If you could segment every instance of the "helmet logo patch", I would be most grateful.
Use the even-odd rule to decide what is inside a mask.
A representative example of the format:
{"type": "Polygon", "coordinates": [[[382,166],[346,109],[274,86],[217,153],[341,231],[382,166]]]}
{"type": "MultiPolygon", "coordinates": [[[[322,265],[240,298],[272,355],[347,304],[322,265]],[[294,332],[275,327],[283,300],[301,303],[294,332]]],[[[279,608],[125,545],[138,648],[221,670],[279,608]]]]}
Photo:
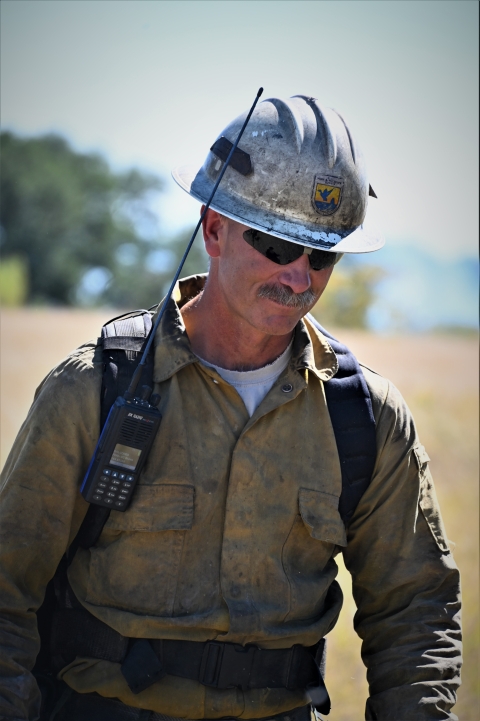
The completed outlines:
{"type": "Polygon", "coordinates": [[[314,183],[312,199],[314,208],[320,215],[330,215],[336,212],[340,204],[342,195],[343,183],[343,179],[331,176],[316,175],[314,183]]]}

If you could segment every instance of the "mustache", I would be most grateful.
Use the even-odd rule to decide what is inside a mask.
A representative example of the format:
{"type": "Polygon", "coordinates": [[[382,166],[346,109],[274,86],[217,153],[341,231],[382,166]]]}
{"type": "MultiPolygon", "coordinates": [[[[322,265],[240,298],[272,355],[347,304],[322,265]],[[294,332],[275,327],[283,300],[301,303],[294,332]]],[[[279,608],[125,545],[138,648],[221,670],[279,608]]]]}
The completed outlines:
{"type": "Polygon", "coordinates": [[[258,297],[269,299],[287,307],[301,309],[309,308],[316,302],[317,296],[311,288],[305,291],[297,294],[287,287],[279,284],[267,284],[260,286],[258,293],[258,297]]]}

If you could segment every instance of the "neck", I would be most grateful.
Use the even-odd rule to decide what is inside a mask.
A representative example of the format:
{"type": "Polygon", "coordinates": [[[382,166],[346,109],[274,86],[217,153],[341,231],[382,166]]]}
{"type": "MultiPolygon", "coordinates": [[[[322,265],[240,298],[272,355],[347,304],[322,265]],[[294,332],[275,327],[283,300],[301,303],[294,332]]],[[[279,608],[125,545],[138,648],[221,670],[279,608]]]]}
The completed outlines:
{"type": "Polygon", "coordinates": [[[285,351],[291,340],[293,332],[283,335],[270,335],[258,330],[244,320],[233,315],[217,295],[214,285],[207,282],[204,291],[186,304],[181,310],[182,315],[193,352],[210,363],[229,370],[245,371],[260,368],[272,362],[285,351]]]}

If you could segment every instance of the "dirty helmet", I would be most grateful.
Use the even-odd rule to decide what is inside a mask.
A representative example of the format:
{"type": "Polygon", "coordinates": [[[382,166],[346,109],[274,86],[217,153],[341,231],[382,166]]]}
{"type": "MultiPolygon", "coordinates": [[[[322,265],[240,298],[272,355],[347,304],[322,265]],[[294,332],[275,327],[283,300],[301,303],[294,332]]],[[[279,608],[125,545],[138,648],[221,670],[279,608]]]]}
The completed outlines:
{"type": "MultiPolygon", "coordinates": [[[[340,253],[359,253],[377,250],[384,245],[384,240],[375,230],[364,227],[369,193],[376,197],[368,182],[362,153],[344,119],[333,109],[322,107],[315,98],[299,95],[287,99],[271,98],[263,101],[256,108],[218,188],[210,207],[222,214],[247,226],[304,246],[340,253]]],[[[200,170],[189,166],[178,167],[172,173],[174,180],[187,192],[202,203],[207,201],[245,119],[246,112],[231,122],[214,142],[200,170]]]]}

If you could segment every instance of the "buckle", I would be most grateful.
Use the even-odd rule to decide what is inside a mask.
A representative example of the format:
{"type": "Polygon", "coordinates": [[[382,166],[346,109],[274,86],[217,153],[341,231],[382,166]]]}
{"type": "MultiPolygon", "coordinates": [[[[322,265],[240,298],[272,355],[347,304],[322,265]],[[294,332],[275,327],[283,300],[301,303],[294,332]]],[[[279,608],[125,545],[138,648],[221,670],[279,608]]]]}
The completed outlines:
{"type": "Polygon", "coordinates": [[[253,645],[242,646],[238,644],[223,643],[211,641],[206,643],[202,656],[200,667],[199,680],[203,685],[219,689],[240,688],[244,691],[248,689],[255,655],[257,647],[253,645]]]}

